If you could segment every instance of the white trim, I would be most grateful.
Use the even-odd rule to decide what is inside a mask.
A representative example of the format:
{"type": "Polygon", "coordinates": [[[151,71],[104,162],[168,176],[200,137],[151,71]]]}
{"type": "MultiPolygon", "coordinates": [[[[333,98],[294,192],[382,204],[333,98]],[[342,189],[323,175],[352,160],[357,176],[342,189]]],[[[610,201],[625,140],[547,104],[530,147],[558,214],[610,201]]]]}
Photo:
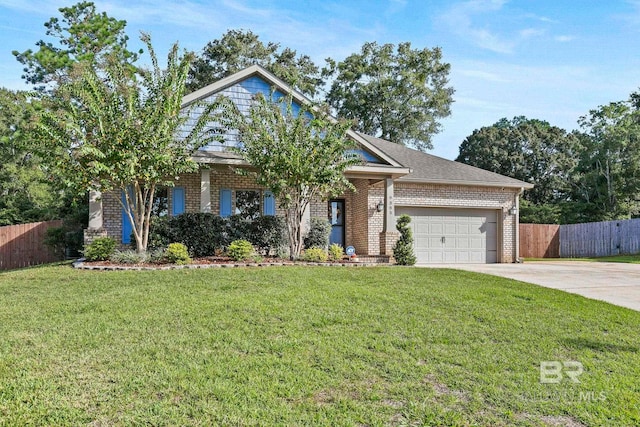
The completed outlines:
{"type": "Polygon", "coordinates": [[[225,89],[253,75],[259,75],[277,88],[286,93],[291,93],[295,100],[306,105],[310,105],[311,101],[301,93],[290,87],[285,83],[274,75],[258,65],[253,65],[231,75],[217,81],[211,84],[184,96],[181,107],[183,108],[196,101],[207,97],[225,89]]]}
{"type": "Polygon", "coordinates": [[[424,179],[401,178],[397,183],[424,184],[434,184],[457,185],[479,187],[490,187],[518,189],[530,189],[535,186],[532,184],[522,182],[510,183],[491,182],[481,181],[451,180],[424,179]]]}
{"type": "Polygon", "coordinates": [[[355,165],[350,167],[345,170],[345,175],[358,175],[358,177],[363,177],[359,175],[371,174],[372,175],[382,175],[389,176],[395,179],[408,174],[412,172],[411,169],[403,167],[387,166],[377,166],[359,165],[355,165]]]}

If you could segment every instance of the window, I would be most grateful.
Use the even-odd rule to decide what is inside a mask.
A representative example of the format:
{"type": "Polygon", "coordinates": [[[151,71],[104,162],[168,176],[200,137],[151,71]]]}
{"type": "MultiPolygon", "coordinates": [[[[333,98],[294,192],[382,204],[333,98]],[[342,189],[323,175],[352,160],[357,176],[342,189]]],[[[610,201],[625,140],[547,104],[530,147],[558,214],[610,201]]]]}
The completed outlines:
{"type": "Polygon", "coordinates": [[[261,192],[257,190],[236,190],[236,201],[235,214],[239,215],[245,219],[251,220],[258,218],[261,212],[261,192]]]}
{"type": "Polygon", "coordinates": [[[162,217],[168,215],[168,191],[166,187],[158,187],[155,192],[153,201],[151,209],[151,216],[162,217]]]}

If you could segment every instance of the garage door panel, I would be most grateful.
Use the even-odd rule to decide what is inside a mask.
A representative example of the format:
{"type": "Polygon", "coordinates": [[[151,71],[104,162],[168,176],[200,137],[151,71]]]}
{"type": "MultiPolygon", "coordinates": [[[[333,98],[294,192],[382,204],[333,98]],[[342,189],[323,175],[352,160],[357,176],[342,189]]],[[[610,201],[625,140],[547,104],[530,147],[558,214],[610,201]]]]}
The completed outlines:
{"type": "Polygon", "coordinates": [[[471,248],[470,241],[469,237],[463,236],[465,237],[456,237],[454,240],[455,246],[451,249],[454,249],[467,250],[471,248]]]}
{"type": "Polygon", "coordinates": [[[470,224],[462,223],[460,223],[456,225],[456,234],[461,235],[467,235],[471,233],[472,227],[470,224]]]}
{"type": "MultiPolygon", "coordinates": [[[[444,229],[444,225],[441,221],[437,223],[427,223],[424,228],[431,234],[437,234],[444,235],[445,233],[444,229]]],[[[436,221],[436,219],[433,220],[436,221]]]]}
{"type": "MultiPolygon", "coordinates": [[[[470,252],[470,258],[468,262],[471,263],[484,263],[485,261],[483,258],[482,254],[481,254],[477,252],[470,252]]],[[[486,262],[491,262],[487,260],[486,262]]]]}
{"type": "Polygon", "coordinates": [[[418,263],[490,263],[497,262],[497,216],[494,210],[422,208],[406,208],[398,207],[395,215],[407,214],[412,217],[412,229],[414,233],[414,246],[418,263]]]}
{"type": "Polygon", "coordinates": [[[475,249],[479,250],[482,249],[486,249],[486,240],[481,237],[473,237],[469,238],[470,245],[469,246],[470,249],[475,249]]]}
{"type": "Polygon", "coordinates": [[[457,231],[457,224],[454,222],[448,222],[444,224],[444,235],[455,235],[457,231]]]}

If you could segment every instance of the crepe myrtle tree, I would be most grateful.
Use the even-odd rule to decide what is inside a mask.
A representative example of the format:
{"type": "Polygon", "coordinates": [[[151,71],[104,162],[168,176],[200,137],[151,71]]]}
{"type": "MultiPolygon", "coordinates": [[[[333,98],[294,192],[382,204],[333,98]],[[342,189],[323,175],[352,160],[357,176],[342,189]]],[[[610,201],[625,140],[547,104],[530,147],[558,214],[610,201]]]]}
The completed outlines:
{"type": "Polygon", "coordinates": [[[148,244],[150,219],[155,192],[158,186],[172,186],[178,174],[196,170],[197,166],[191,158],[193,151],[218,138],[218,132],[207,125],[217,113],[218,104],[192,104],[185,109],[181,109],[187,76],[192,58],[190,54],[180,53],[177,42],[169,51],[166,69],[160,69],[149,36],[143,33],[140,38],[147,46],[152,65],[150,70],[135,71],[116,56],[109,57],[99,73],[96,68],[80,64],[73,69],[69,82],[62,85],[56,95],[48,99],[36,125],[37,133],[43,151],[49,152],[48,157],[70,186],[92,190],[107,191],[120,190],[125,196],[118,198],[131,224],[138,252],[145,252],[148,244]],[[196,123],[187,133],[184,125],[191,116],[196,123]],[[200,115],[191,112],[196,108],[202,108],[204,112],[200,115]]]}
{"type": "Polygon", "coordinates": [[[291,260],[299,257],[303,246],[302,222],[304,213],[312,200],[318,197],[326,198],[340,194],[347,189],[355,188],[344,175],[345,170],[351,166],[360,163],[360,158],[350,150],[355,146],[346,135],[352,123],[344,120],[338,121],[329,116],[326,107],[302,105],[298,112],[290,95],[277,98],[273,92],[269,97],[258,93],[247,114],[242,114],[230,100],[226,99],[226,107],[231,110],[229,126],[238,130],[241,143],[235,148],[254,169],[252,173],[258,184],[270,189],[284,212],[287,226],[291,260]]]}

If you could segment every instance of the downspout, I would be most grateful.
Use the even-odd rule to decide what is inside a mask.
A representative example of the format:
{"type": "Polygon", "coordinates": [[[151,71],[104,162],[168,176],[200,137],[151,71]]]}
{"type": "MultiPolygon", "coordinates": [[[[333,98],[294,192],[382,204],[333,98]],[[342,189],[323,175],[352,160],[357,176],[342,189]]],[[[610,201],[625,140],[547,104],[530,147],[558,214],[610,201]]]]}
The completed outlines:
{"type": "Polygon", "coordinates": [[[519,201],[520,195],[522,195],[524,191],[524,187],[521,187],[519,191],[516,194],[514,198],[514,206],[516,207],[515,224],[515,263],[522,263],[519,252],[519,243],[520,239],[519,234],[519,216],[520,212],[519,201]]]}

